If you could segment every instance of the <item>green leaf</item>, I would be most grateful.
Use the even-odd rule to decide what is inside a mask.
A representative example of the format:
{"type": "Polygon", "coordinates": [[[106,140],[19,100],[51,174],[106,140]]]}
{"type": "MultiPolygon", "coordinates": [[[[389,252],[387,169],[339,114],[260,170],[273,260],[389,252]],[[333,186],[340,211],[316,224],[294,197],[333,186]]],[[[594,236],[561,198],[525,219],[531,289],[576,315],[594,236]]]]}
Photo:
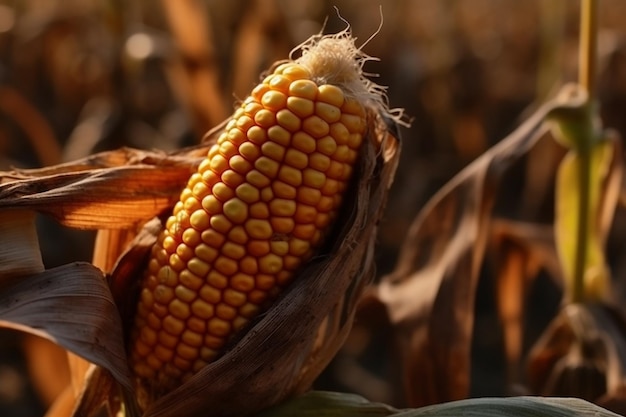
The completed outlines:
{"type": "Polygon", "coordinates": [[[426,417],[430,416],[445,417],[585,417],[617,417],[618,415],[581,399],[573,398],[514,397],[504,398],[478,398],[457,401],[415,409],[399,410],[385,404],[370,402],[358,395],[345,393],[317,391],[313,391],[256,415],[256,417],[357,417],[365,416],[408,417],[426,417]]]}

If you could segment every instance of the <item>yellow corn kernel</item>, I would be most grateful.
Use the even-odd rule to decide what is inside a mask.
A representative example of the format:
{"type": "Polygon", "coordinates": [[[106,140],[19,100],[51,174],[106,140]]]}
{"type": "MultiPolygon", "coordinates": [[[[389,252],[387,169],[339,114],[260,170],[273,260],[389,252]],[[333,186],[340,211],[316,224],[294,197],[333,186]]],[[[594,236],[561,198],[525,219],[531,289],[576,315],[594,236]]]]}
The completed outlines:
{"type": "Polygon", "coordinates": [[[278,66],[235,111],[225,129],[189,181],[151,252],[131,337],[131,363],[133,371],[158,393],[177,386],[219,356],[234,332],[245,327],[296,275],[298,268],[312,256],[336,215],[362,142],[366,124],[364,107],[338,85],[326,84],[318,85],[306,66],[290,62],[278,66]]]}

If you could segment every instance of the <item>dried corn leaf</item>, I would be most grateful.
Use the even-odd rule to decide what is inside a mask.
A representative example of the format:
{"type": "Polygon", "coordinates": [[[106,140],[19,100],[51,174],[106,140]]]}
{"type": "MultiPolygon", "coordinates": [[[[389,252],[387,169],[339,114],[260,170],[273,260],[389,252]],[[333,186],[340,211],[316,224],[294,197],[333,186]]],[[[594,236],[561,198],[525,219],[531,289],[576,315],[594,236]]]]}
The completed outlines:
{"type": "Polygon", "coordinates": [[[513,133],[468,166],[437,193],[417,216],[405,241],[395,270],[383,279],[379,287],[379,297],[387,306],[390,318],[397,330],[407,394],[410,404],[417,406],[465,398],[469,393],[470,350],[473,324],[474,301],[479,269],[483,261],[490,228],[491,212],[499,182],[511,165],[525,154],[543,137],[546,130],[543,121],[555,103],[547,103],[513,133]]]}
{"type": "Polygon", "coordinates": [[[106,282],[101,271],[87,263],[74,263],[0,284],[0,326],[27,332],[50,340],[98,365],[105,367],[113,374],[116,380],[131,391],[130,373],[126,361],[126,356],[122,339],[122,326],[117,310],[106,282]]]}
{"type": "Polygon", "coordinates": [[[626,364],[626,321],[616,309],[600,304],[570,304],[560,312],[534,346],[529,354],[528,367],[528,383],[533,392],[542,395],[574,396],[592,401],[596,401],[607,394],[619,398],[624,383],[626,364]]]}
{"type": "Polygon", "coordinates": [[[312,382],[332,358],[343,342],[351,326],[356,303],[365,285],[373,279],[373,248],[376,230],[397,163],[398,153],[397,139],[390,135],[378,118],[370,128],[370,140],[363,146],[363,153],[350,194],[346,198],[345,208],[338,221],[337,235],[329,239],[330,244],[301,271],[297,279],[265,313],[237,340],[233,341],[229,349],[221,358],[205,367],[185,384],[156,401],[146,411],[145,416],[184,416],[203,415],[236,416],[248,414],[277,403],[292,395],[308,390],[312,382]]]}
{"type": "Polygon", "coordinates": [[[98,154],[79,161],[35,170],[19,170],[0,174],[0,209],[31,210],[49,214],[63,224],[71,227],[93,229],[116,229],[132,227],[137,223],[156,216],[174,204],[188,178],[207,151],[208,145],[203,144],[174,154],[144,151],[127,148],[98,154]]]}
{"type": "Polygon", "coordinates": [[[491,237],[488,251],[490,262],[494,268],[496,276],[497,305],[498,315],[503,328],[504,350],[507,363],[507,378],[509,387],[522,381],[520,374],[523,344],[524,307],[529,287],[542,270],[547,272],[560,283],[561,272],[554,242],[553,229],[550,225],[539,225],[531,223],[510,221],[503,219],[494,219],[491,223],[491,237]]]}

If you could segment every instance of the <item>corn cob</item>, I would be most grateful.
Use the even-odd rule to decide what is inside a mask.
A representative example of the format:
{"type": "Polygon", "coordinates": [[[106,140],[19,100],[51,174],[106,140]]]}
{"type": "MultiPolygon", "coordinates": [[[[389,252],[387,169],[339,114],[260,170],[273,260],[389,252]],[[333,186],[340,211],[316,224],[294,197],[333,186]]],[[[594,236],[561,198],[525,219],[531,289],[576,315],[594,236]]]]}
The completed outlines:
{"type": "Polygon", "coordinates": [[[131,366],[137,376],[152,393],[163,393],[183,382],[219,356],[229,338],[263,310],[292,280],[299,267],[313,255],[336,217],[366,130],[365,99],[384,105],[381,88],[363,78],[361,67],[367,56],[354,46],[353,38],[345,31],[337,35],[320,37],[302,45],[302,58],[278,65],[239,106],[205,159],[190,178],[152,251],[142,289],[131,337],[131,366]]]}

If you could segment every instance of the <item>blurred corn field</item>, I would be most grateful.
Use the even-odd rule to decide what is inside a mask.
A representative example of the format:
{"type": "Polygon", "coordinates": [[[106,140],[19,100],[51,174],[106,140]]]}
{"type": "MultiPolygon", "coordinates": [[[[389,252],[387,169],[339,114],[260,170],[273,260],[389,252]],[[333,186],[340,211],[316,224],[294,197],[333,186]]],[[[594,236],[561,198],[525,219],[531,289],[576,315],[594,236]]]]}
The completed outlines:
{"type": "MultiPolygon", "coordinates": [[[[321,30],[334,33],[346,27],[333,7],[351,24],[354,35],[364,43],[380,24],[379,2],[359,0],[334,1],[240,0],[176,0],[148,1],[16,0],[0,2],[0,169],[43,167],[75,160],[97,152],[125,147],[171,150],[198,143],[206,131],[222,122],[272,63],[288,56],[293,47],[321,30]]],[[[508,134],[542,100],[553,95],[561,84],[576,79],[577,68],[579,7],[576,1],[455,0],[395,0],[382,2],[383,20],[382,30],[366,44],[365,52],[381,61],[368,63],[365,71],[379,75],[375,82],[388,87],[389,103],[404,108],[412,121],[411,128],[401,128],[402,150],[399,167],[378,236],[377,256],[378,277],[392,271],[401,245],[412,220],[428,199],[461,169],[508,134]]],[[[399,407],[407,406],[399,365],[394,360],[392,333],[378,304],[364,307],[346,344],[318,381],[315,388],[351,392],[399,407]]],[[[0,414],[6,416],[40,416],[69,381],[65,352],[46,341],[7,330],[0,331],[0,414]]],[[[516,393],[506,380],[520,370],[508,370],[501,327],[496,311],[494,275],[487,258],[478,287],[472,345],[471,396],[498,396],[516,393]]],[[[621,0],[603,0],[599,18],[599,96],[604,124],[626,137],[626,3],[621,0]]],[[[497,214],[514,220],[551,224],[554,214],[551,176],[563,151],[546,145],[512,168],[495,209],[497,214]]],[[[37,223],[46,268],[92,258],[94,233],[67,229],[42,216],[37,223]]],[[[528,296],[523,349],[526,353],[556,313],[562,292],[552,280],[542,277],[523,290],[528,296]]],[[[626,268],[621,252],[626,226],[623,201],[618,208],[607,251],[614,278],[624,276],[626,268]]],[[[626,286],[616,283],[617,299],[626,300],[626,286]]]]}

